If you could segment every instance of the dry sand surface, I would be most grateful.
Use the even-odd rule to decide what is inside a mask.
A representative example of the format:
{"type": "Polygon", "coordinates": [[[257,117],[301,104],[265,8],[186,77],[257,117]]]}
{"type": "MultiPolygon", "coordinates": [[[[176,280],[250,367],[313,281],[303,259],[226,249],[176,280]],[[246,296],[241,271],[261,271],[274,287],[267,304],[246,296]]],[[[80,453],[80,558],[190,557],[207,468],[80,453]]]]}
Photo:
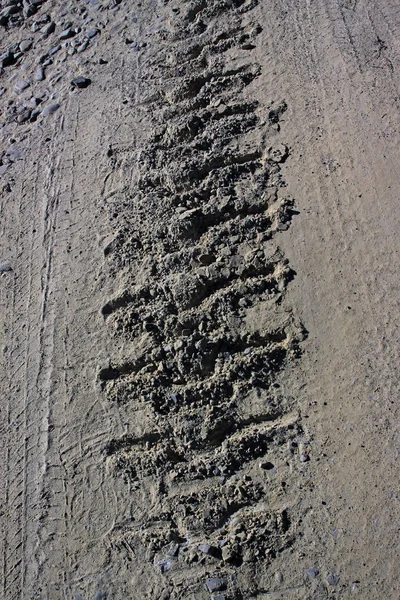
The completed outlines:
{"type": "Polygon", "coordinates": [[[400,600],[399,514],[399,342],[400,202],[399,165],[400,5],[394,0],[65,0],[0,0],[0,278],[1,309],[0,500],[0,600],[321,600],[325,599],[400,600]]]}

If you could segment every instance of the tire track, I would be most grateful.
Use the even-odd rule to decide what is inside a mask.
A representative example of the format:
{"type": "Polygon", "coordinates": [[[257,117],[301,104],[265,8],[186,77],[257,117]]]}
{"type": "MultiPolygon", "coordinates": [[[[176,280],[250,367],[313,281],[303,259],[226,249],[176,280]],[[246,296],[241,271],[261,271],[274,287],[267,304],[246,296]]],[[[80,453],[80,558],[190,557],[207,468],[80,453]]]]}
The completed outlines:
{"type": "Polygon", "coordinates": [[[112,273],[122,269],[132,277],[125,291],[105,304],[101,313],[129,353],[125,361],[111,362],[99,370],[99,380],[108,400],[132,415],[134,433],[110,439],[104,451],[108,459],[129,483],[137,513],[133,524],[115,527],[113,535],[115,549],[145,556],[162,576],[155,585],[173,599],[227,589],[230,598],[243,598],[241,589],[247,589],[250,595],[260,592],[258,557],[272,557],[293,542],[294,526],[278,485],[269,475],[276,473],[275,461],[292,461],[302,430],[295,401],[282,395],[277,379],[287,363],[297,356],[304,331],[284,302],[285,289],[294,275],[273,238],[289,227],[294,212],[292,199],[285,197],[280,165],[289,157],[288,147],[268,144],[269,133],[278,131],[286,103],[264,107],[249,99],[251,83],[261,75],[260,66],[247,60],[261,29],[248,15],[256,4],[239,1],[213,3],[191,2],[167,7],[169,33],[162,32],[164,48],[142,68],[141,94],[153,98],[151,131],[138,156],[139,177],[129,199],[122,191],[109,198],[109,209],[121,229],[104,250],[112,273]],[[243,58],[231,66],[228,52],[234,47],[243,49],[243,58]],[[282,498],[273,508],[272,497],[282,498]]]}

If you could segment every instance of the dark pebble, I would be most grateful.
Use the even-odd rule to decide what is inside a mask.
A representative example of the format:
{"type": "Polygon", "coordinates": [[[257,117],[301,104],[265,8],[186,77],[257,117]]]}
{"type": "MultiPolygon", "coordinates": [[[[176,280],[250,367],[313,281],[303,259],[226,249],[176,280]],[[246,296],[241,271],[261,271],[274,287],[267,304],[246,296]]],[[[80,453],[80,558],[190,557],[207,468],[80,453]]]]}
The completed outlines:
{"type": "Polygon", "coordinates": [[[225,589],[227,584],[226,580],[221,578],[215,577],[207,580],[205,585],[206,585],[207,590],[211,593],[216,591],[220,591],[225,589]]]}
{"type": "Polygon", "coordinates": [[[70,27],[61,32],[60,36],[59,37],[60,40],[66,40],[75,35],[75,34],[70,27]]]}
{"type": "Polygon", "coordinates": [[[339,583],[340,577],[334,574],[329,574],[326,580],[327,583],[332,586],[337,586],[339,583]]]}
{"type": "Polygon", "coordinates": [[[60,107],[60,105],[56,103],[48,106],[42,111],[42,115],[45,116],[51,115],[55,113],[60,107]]]}
{"type": "Polygon", "coordinates": [[[310,580],[314,580],[318,575],[319,574],[319,570],[314,568],[308,568],[305,573],[310,580]]]}
{"type": "Polygon", "coordinates": [[[19,48],[21,52],[27,52],[32,46],[32,41],[30,40],[24,40],[19,44],[19,48]]]}
{"type": "Polygon", "coordinates": [[[47,36],[54,32],[55,28],[55,25],[52,21],[41,28],[41,30],[40,30],[43,35],[43,36],[47,36]]]}
{"type": "Polygon", "coordinates": [[[87,87],[91,84],[91,80],[82,76],[81,76],[72,80],[71,83],[75,88],[78,88],[83,89],[87,87]]]}
{"type": "Polygon", "coordinates": [[[93,38],[101,32],[96,28],[94,29],[92,29],[86,32],[85,36],[89,39],[93,38]]]}
{"type": "Polygon", "coordinates": [[[61,45],[58,45],[54,47],[48,52],[49,56],[53,56],[55,54],[60,50],[61,50],[61,45]]]}
{"type": "Polygon", "coordinates": [[[0,272],[8,272],[12,271],[12,268],[10,266],[6,265],[0,265],[0,272]]]}
{"type": "Polygon", "coordinates": [[[35,74],[35,80],[38,81],[43,81],[45,78],[45,72],[43,68],[38,68],[35,74]]]}
{"type": "Polygon", "coordinates": [[[30,84],[24,80],[19,80],[15,83],[14,88],[16,92],[19,92],[23,91],[28,88],[30,84]]]}

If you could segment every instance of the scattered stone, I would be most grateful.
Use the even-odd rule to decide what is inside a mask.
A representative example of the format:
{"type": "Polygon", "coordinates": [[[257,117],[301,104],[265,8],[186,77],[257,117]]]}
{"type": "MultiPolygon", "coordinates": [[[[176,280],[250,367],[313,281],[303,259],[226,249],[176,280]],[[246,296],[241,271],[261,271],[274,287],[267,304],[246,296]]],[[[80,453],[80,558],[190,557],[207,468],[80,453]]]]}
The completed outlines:
{"type": "Polygon", "coordinates": [[[42,27],[40,30],[44,37],[46,37],[48,36],[55,31],[55,24],[52,22],[50,22],[42,27]]]}
{"type": "Polygon", "coordinates": [[[268,156],[269,160],[274,161],[272,162],[280,163],[284,162],[287,158],[289,154],[289,150],[287,146],[286,146],[282,144],[280,146],[274,147],[269,148],[268,152],[268,156]]]}
{"type": "Polygon", "coordinates": [[[61,45],[58,45],[56,46],[51,49],[50,50],[48,54],[50,55],[48,56],[52,56],[61,50],[61,45]]]}
{"type": "Polygon", "coordinates": [[[86,32],[86,34],[85,34],[88,39],[92,39],[93,38],[100,33],[99,29],[95,28],[86,32]]]}
{"type": "Polygon", "coordinates": [[[262,461],[259,463],[259,467],[262,469],[267,470],[274,470],[275,467],[274,467],[273,463],[272,463],[268,461],[262,461]]]}
{"type": "Polygon", "coordinates": [[[32,40],[24,40],[19,44],[19,48],[21,52],[26,52],[31,48],[33,44],[32,40]]]}
{"type": "Polygon", "coordinates": [[[199,210],[198,208],[194,208],[192,209],[186,210],[180,214],[179,215],[179,220],[183,220],[187,219],[191,217],[195,214],[199,212],[199,210]]]}
{"type": "Polygon", "coordinates": [[[299,457],[300,462],[304,463],[309,461],[310,459],[308,454],[304,453],[301,453],[299,457]]]}
{"type": "Polygon", "coordinates": [[[42,68],[38,68],[35,74],[35,80],[38,81],[43,81],[45,78],[45,72],[44,68],[40,67],[42,68]]]}
{"type": "Polygon", "coordinates": [[[54,114],[60,107],[60,104],[55,103],[46,107],[42,112],[43,117],[54,114]]]}
{"type": "Polygon", "coordinates": [[[70,28],[68,28],[61,32],[60,36],[59,34],[59,39],[62,40],[66,40],[74,36],[75,34],[75,32],[70,28]]]}
{"type": "Polygon", "coordinates": [[[8,272],[12,271],[12,268],[10,266],[6,265],[0,265],[0,272],[8,272]]]}
{"type": "Polygon", "coordinates": [[[214,262],[215,262],[216,258],[213,254],[201,254],[198,259],[201,264],[205,266],[208,266],[214,262]]]}
{"type": "Polygon", "coordinates": [[[217,591],[221,591],[225,589],[227,584],[226,579],[215,577],[207,580],[205,585],[206,585],[207,590],[211,593],[217,591]]]}
{"type": "Polygon", "coordinates": [[[256,48],[257,47],[253,44],[249,42],[248,42],[241,44],[241,48],[245,50],[252,50],[256,48]]]}
{"type": "Polygon", "coordinates": [[[86,40],[78,47],[77,48],[77,52],[80,53],[86,50],[89,44],[88,40],[86,40]]]}
{"type": "Polygon", "coordinates": [[[101,65],[108,64],[108,61],[104,60],[103,58],[99,58],[98,60],[98,64],[101,65]]]}
{"type": "Polygon", "coordinates": [[[19,80],[15,83],[14,88],[17,93],[18,93],[23,91],[29,87],[30,86],[29,82],[27,82],[24,80],[19,80]]]}
{"type": "Polygon", "coordinates": [[[17,122],[20,124],[25,122],[30,119],[32,110],[28,108],[25,108],[17,118],[17,122]]]}
{"type": "Polygon", "coordinates": [[[9,49],[7,51],[0,55],[0,67],[4,67],[11,66],[15,61],[14,52],[9,49]]]}
{"type": "Polygon", "coordinates": [[[330,574],[329,574],[326,580],[327,584],[331,586],[336,586],[338,585],[340,580],[339,576],[336,575],[332,573],[330,574]]]}
{"type": "Polygon", "coordinates": [[[171,546],[167,552],[167,555],[173,557],[177,557],[179,553],[179,548],[180,548],[179,544],[175,544],[171,546]]]}
{"type": "Polygon", "coordinates": [[[91,84],[91,80],[82,76],[80,76],[70,81],[73,86],[73,87],[83,89],[87,87],[91,84]]]}
{"type": "Polygon", "coordinates": [[[319,574],[319,570],[315,568],[310,568],[305,571],[306,576],[311,580],[314,580],[319,574]]]}
{"type": "Polygon", "coordinates": [[[36,121],[38,117],[41,113],[40,109],[36,109],[34,110],[33,110],[30,117],[30,121],[32,122],[36,121]]]}

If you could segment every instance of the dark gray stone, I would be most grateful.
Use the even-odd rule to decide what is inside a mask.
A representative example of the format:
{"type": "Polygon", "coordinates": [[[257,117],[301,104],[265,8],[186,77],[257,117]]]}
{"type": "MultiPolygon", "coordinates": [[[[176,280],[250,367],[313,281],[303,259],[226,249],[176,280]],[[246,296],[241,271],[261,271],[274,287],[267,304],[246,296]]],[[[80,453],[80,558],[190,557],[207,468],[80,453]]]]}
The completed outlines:
{"type": "Polygon", "coordinates": [[[26,52],[31,48],[33,43],[32,40],[24,40],[19,44],[19,48],[21,52],[26,52]]]}
{"type": "Polygon", "coordinates": [[[86,50],[89,44],[88,40],[85,40],[81,45],[77,47],[77,52],[80,53],[86,50]]]}
{"type": "Polygon", "coordinates": [[[51,115],[55,113],[60,107],[60,104],[56,103],[55,103],[48,106],[42,111],[42,115],[45,116],[51,115]]]}
{"type": "Polygon", "coordinates": [[[27,82],[24,80],[19,80],[15,83],[14,88],[16,92],[21,92],[28,88],[30,86],[29,82],[27,82]]]}
{"type": "Polygon", "coordinates": [[[54,47],[48,52],[49,56],[52,56],[61,50],[61,45],[58,45],[54,47]]]}
{"type": "Polygon", "coordinates": [[[85,34],[88,39],[92,39],[93,38],[100,33],[99,29],[95,28],[86,32],[86,34],[85,34]]]}
{"type": "Polygon", "coordinates": [[[46,37],[55,31],[55,24],[52,22],[50,22],[42,27],[40,30],[43,35],[44,36],[46,37]]]}
{"type": "Polygon", "coordinates": [[[319,570],[315,568],[310,568],[305,571],[306,575],[310,580],[314,580],[318,575],[319,574],[319,570]]]}
{"type": "Polygon", "coordinates": [[[226,580],[222,578],[215,577],[207,580],[205,585],[206,585],[207,590],[211,593],[217,591],[221,591],[225,589],[227,584],[226,580]]]}
{"type": "Polygon", "coordinates": [[[332,573],[330,574],[329,574],[326,580],[327,584],[332,586],[336,586],[338,585],[340,580],[339,576],[338,576],[333,573],[332,573]]]}
{"type": "Polygon", "coordinates": [[[6,265],[0,265],[0,272],[8,272],[12,271],[12,268],[10,266],[6,265]]]}
{"type": "Polygon", "coordinates": [[[91,84],[91,80],[82,76],[79,76],[71,81],[71,84],[76,88],[78,88],[83,89],[87,87],[91,84]]]}
{"type": "Polygon", "coordinates": [[[43,81],[45,78],[45,72],[43,68],[38,68],[35,74],[35,80],[38,81],[43,81]]]}
{"type": "Polygon", "coordinates": [[[63,30],[59,36],[59,39],[62,40],[66,40],[74,36],[75,34],[75,32],[70,28],[66,28],[68,29],[63,30]]]}
{"type": "Polygon", "coordinates": [[[18,115],[17,120],[18,123],[23,123],[30,119],[32,110],[28,108],[26,108],[21,112],[22,113],[18,115]]]}

